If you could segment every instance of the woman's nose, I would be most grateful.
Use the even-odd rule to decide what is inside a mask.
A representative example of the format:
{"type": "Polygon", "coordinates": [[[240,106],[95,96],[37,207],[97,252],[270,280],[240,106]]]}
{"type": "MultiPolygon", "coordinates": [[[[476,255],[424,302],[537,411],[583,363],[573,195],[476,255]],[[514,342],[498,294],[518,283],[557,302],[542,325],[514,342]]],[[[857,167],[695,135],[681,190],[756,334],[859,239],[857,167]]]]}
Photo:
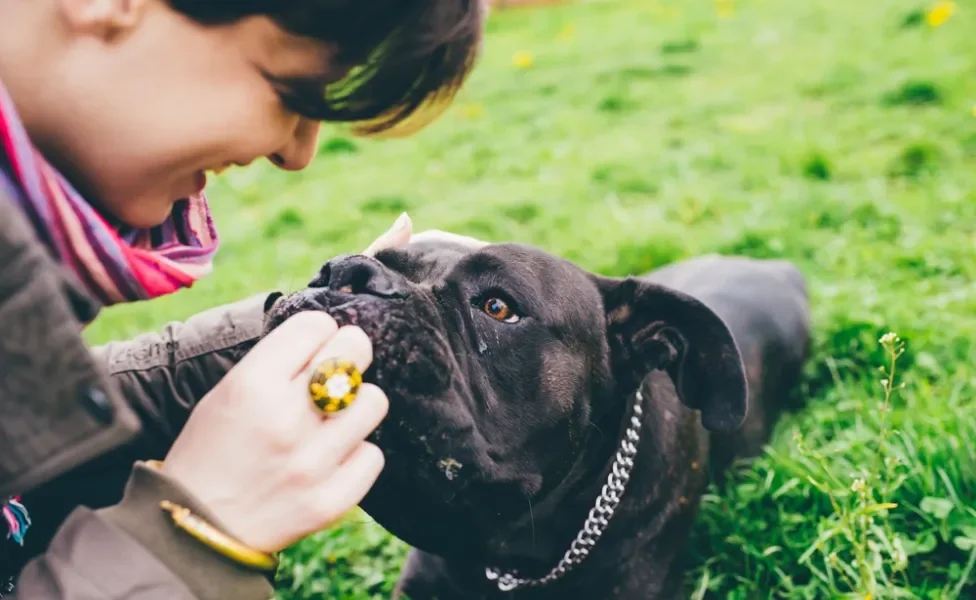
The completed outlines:
{"type": "Polygon", "coordinates": [[[306,168],[312,161],[317,151],[320,128],[320,122],[304,118],[299,121],[292,137],[286,145],[268,157],[271,162],[283,170],[296,171],[306,168]]]}

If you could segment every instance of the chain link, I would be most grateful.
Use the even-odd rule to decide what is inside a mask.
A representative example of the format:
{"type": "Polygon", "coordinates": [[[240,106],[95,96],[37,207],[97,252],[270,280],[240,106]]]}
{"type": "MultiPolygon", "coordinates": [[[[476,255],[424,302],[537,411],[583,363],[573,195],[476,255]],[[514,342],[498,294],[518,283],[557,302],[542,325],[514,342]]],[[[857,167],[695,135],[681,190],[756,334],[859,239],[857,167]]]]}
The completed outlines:
{"type": "Polygon", "coordinates": [[[493,567],[487,567],[485,572],[487,580],[495,582],[500,591],[507,592],[522,588],[546,585],[564,576],[569,570],[583,562],[602,535],[620,502],[634,466],[634,461],[640,436],[641,419],[643,412],[643,395],[638,388],[628,427],[624,434],[612,465],[610,475],[581,529],[567,551],[555,567],[543,577],[538,579],[520,578],[516,571],[503,572],[493,567]]]}

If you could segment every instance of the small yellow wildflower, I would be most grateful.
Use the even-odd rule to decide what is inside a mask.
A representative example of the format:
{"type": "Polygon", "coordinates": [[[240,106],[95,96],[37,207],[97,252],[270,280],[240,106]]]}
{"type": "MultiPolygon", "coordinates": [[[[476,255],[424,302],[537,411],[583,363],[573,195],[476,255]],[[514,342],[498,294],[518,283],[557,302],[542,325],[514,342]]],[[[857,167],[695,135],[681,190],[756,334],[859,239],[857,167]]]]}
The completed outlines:
{"type": "Polygon", "coordinates": [[[327,558],[327,562],[330,564],[335,564],[337,561],[337,557],[334,553],[330,553],[327,558]]]}
{"type": "Polygon", "coordinates": [[[883,345],[888,344],[897,343],[900,339],[896,333],[892,332],[887,332],[879,338],[879,343],[883,345]]]}
{"type": "Polygon", "coordinates": [[[928,25],[934,28],[942,25],[955,14],[957,7],[956,3],[950,0],[940,0],[926,13],[926,21],[928,25]]]}
{"type": "Polygon", "coordinates": [[[557,37],[558,41],[569,41],[575,38],[576,34],[576,26],[572,23],[567,23],[560,31],[557,37]]]}
{"type": "Polygon", "coordinates": [[[473,120],[481,117],[486,113],[483,105],[475,103],[470,103],[461,105],[458,107],[460,115],[464,118],[473,120]]]}
{"type": "Polygon", "coordinates": [[[531,52],[525,51],[517,51],[513,57],[513,63],[517,68],[524,69],[531,68],[534,64],[534,56],[531,52]]]}
{"type": "Polygon", "coordinates": [[[719,18],[729,18],[733,16],[735,11],[734,8],[733,0],[715,0],[716,11],[719,18]]]}

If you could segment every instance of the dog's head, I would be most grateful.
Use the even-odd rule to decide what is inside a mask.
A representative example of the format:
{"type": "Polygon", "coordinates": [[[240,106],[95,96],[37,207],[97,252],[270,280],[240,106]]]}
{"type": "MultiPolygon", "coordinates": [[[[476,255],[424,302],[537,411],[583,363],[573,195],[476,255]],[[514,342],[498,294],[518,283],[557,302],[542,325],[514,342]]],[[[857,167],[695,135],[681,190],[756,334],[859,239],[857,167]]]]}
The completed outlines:
{"type": "Polygon", "coordinates": [[[597,419],[630,399],[640,381],[655,368],[669,372],[682,402],[700,411],[704,427],[717,432],[738,428],[746,409],[745,381],[739,353],[727,327],[713,312],[691,297],[641,280],[600,277],[535,248],[513,244],[491,245],[475,249],[452,243],[425,243],[378,253],[375,258],[348,255],[328,262],[307,289],[281,299],[268,314],[268,330],[299,311],[326,310],[341,324],[359,325],[374,341],[374,361],[364,378],[382,387],[390,399],[389,415],[371,439],[386,453],[386,467],[362,506],[382,525],[409,544],[434,553],[474,558],[484,556],[534,504],[564,484],[597,419]]]}

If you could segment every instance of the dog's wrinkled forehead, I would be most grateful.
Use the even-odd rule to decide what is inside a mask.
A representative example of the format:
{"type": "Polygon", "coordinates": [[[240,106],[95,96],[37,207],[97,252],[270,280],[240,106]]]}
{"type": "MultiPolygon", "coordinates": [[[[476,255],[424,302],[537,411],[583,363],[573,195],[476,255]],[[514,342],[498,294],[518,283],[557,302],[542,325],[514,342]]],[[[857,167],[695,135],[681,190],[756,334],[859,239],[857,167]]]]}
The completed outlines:
{"type": "Polygon", "coordinates": [[[402,248],[381,251],[377,253],[376,258],[390,268],[416,283],[432,283],[445,279],[461,260],[480,249],[475,247],[451,241],[431,241],[427,242],[416,242],[402,248]]]}
{"type": "Polygon", "coordinates": [[[376,257],[388,267],[418,284],[434,285],[463,281],[484,289],[497,288],[517,296],[523,307],[539,317],[549,316],[559,320],[588,320],[601,311],[602,302],[598,289],[588,274],[574,264],[534,247],[515,243],[476,245],[453,241],[425,241],[411,244],[401,249],[379,252],[376,257]]]}

